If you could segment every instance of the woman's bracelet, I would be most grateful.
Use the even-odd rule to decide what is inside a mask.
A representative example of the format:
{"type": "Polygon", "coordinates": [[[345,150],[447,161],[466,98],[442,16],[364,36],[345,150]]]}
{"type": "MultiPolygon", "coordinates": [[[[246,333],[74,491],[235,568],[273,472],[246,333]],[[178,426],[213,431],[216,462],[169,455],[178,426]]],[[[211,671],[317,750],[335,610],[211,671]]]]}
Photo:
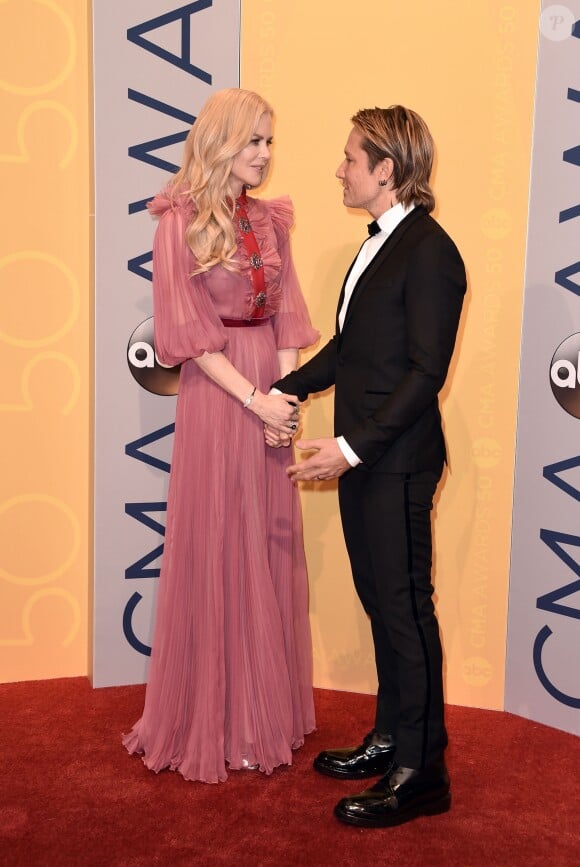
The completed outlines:
{"type": "Polygon", "coordinates": [[[256,390],[256,386],[255,385],[251,393],[243,402],[243,406],[244,408],[248,408],[252,402],[255,395],[256,390]]]}

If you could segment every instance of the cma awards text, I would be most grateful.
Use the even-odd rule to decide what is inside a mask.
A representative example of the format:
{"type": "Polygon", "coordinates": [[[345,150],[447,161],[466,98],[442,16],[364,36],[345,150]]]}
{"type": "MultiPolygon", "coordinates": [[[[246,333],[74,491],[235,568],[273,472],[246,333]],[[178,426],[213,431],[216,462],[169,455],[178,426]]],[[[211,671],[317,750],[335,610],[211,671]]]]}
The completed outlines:
{"type": "MultiPolygon", "coordinates": [[[[216,36],[209,26],[207,16],[197,15],[213,6],[212,0],[196,0],[130,27],[126,35],[128,41],[149,54],[157,69],[160,62],[176,67],[188,77],[196,80],[195,92],[201,105],[209,95],[213,79],[212,74],[191,62],[192,28],[196,28],[197,35],[204,28],[208,30],[207,38],[215,40],[216,36]],[[179,32],[179,41],[175,53],[162,46],[167,36],[159,31],[169,25],[174,33],[179,32]]],[[[183,143],[195,119],[194,115],[158,98],[129,87],[127,93],[128,101],[143,108],[146,117],[157,118],[161,115],[175,119],[182,128],[172,133],[133,144],[128,149],[129,158],[151,166],[163,173],[153,189],[143,191],[149,194],[128,204],[128,215],[135,215],[146,210],[146,204],[167,180],[167,172],[174,173],[179,167],[159,152],[183,143]]],[[[125,512],[128,517],[137,521],[155,534],[156,538],[142,555],[125,569],[124,580],[131,582],[146,579],[139,588],[152,597],[155,588],[154,581],[159,575],[159,561],[163,551],[163,539],[165,532],[164,516],[167,502],[151,501],[125,503],[125,512]]],[[[167,424],[125,445],[126,456],[162,473],[169,473],[171,464],[144,450],[148,446],[174,434],[174,424],[167,424]]],[[[127,643],[138,653],[149,657],[151,650],[144,635],[138,635],[136,611],[144,595],[127,583],[128,598],[123,611],[123,633],[127,643]]],[[[141,279],[152,280],[152,275],[146,266],[153,259],[151,250],[128,258],[127,271],[141,279]]],[[[143,363],[142,353],[150,344],[146,342],[129,349],[134,361],[132,373],[141,368],[146,377],[148,365],[143,363]]],[[[139,384],[156,395],[174,394],[176,390],[160,390],[156,387],[149,388],[146,382],[139,384]]],[[[156,365],[158,376],[164,372],[156,365]]],[[[219,45],[214,54],[219,58],[219,45]]]]}

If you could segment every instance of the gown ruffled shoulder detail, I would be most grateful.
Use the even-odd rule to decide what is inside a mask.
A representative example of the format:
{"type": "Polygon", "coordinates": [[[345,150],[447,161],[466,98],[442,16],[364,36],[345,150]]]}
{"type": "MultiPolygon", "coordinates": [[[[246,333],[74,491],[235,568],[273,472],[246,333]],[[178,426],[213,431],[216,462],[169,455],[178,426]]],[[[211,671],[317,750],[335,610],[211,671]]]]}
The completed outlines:
{"type": "Polygon", "coordinates": [[[147,202],[147,210],[153,216],[162,216],[166,211],[171,210],[182,209],[192,215],[195,209],[194,204],[184,189],[176,189],[173,184],[168,184],[165,188],[155,195],[152,199],[147,202]]]}
{"type": "Polygon", "coordinates": [[[294,222],[294,207],[290,197],[286,195],[265,202],[269,210],[273,225],[278,236],[287,235],[294,222]]]}

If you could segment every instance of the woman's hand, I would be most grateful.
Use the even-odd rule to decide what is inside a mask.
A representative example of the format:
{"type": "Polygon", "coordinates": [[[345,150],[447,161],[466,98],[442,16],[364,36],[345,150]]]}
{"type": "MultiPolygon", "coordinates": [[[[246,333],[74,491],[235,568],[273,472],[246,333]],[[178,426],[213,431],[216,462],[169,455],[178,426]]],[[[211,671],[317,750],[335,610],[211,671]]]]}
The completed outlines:
{"type": "Polygon", "coordinates": [[[263,422],[267,426],[282,434],[293,436],[298,427],[299,417],[299,404],[297,396],[284,394],[273,394],[265,395],[257,390],[249,407],[263,422]]]}
{"type": "Polygon", "coordinates": [[[264,429],[265,443],[272,448],[289,447],[292,442],[292,437],[288,434],[279,433],[269,426],[265,424],[264,429]]]}

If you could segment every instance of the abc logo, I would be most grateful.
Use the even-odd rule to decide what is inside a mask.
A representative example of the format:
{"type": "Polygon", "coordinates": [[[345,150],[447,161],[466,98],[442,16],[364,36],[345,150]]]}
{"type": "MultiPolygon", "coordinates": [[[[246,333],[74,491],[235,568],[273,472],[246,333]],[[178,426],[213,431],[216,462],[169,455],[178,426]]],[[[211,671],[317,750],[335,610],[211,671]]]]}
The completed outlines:
{"type": "Polygon", "coordinates": [[[481,227],[484,235],[492,239],[496,240],[504,238],[508,235],[511,229],[511,222],[510,215],[504,209],[498,208],[493,208],[488,210],[482,215],[481,222],[481,227]]]}
{"type": "Polygon", "coordinates": [[[473,454],[476,465],[481,468],[490,468],[498,464],[502,456],[502,451],[501,446],[496,439],[488,438],[477,438],[473,444],[473,454]]]}
{"type": "Polygon", "coordinates": [[[553,394],[562,408],[572,416],[580,419],[580,333],[575,333],[561,343],[554,354],[550,366],[550,383],[553,394]]]}
{"type": "Polygon", "coordinates": [[[485,686],[490,680],[492,676],[492,668],[488,660],[482,657],[473,656],[463,661],[462,670],[462,675],[465,682],[472,686],[485,686]]]}
{"type": "Polygon", "coordinates": [[[177,394],[178,390],[180,366],[168,368],[161,365],[157,358],[154,347],[154,337],[153,316],[144,321],[135,329],[130,338],[127,349],[127,358],[129,369],[135,380],[145,389],[151,393],[164,396],[177,394]]]}

